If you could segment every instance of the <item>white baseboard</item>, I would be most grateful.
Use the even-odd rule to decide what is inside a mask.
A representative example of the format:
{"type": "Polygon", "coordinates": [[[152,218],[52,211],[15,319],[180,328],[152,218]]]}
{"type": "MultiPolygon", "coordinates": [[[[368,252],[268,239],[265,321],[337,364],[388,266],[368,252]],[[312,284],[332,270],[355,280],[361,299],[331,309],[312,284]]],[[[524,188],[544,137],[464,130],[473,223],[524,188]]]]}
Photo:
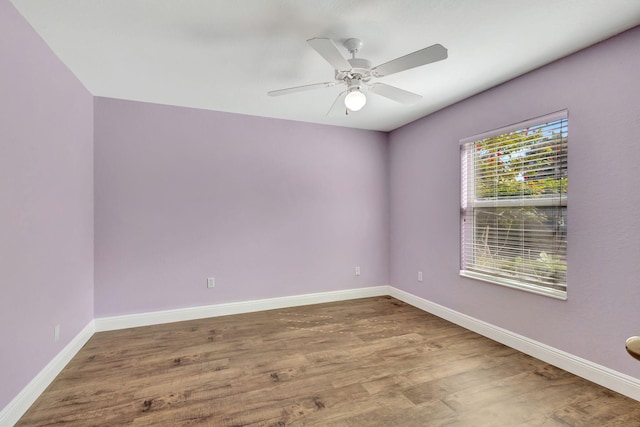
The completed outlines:
{"type": "Polygon", "coordinates": [[[112,330],[235,314],[369,297],[389,295],[411,305],[553,365],[634,399],[640,401],[640,380],[605,367],[456,311],[390,286],[371,287],[257,300],[136,314],[99,318],[94,319],[0,412],[0,426],[10,426],[17,422],[28,409],[95,332],[112,330]]]}
{"type": "Polygon", "coordinates": [[[256,300],[187,308],[117,316],[99,318],[95,319],[96,332],[113,330],[190,320],[261,311],[282,308],[362,298],[389,295],[389,286],[372,287],[326,292],[256,300]]]}
{"type": "Polygon", "coordinates": [[[371,287],[318,293],[240,302],[136,314],[101,318],[97,318],[90,322],[40,373],[0,412],[0,426],[10,426],[15,424],[96,331],[97,332],[143,326],[227,315],[261,311],[282,308],[362,298],[389,295],[389,286],[371,287]]]}
{"type": "Polygon", "coordinates": [[[448,308],[390,286],[388,295],[477,333],[581,377],[634,399],[640,401],[640,380],[547,345],[448,308]]]}
{"type": "Polygon", "coordinates": [[[0,413],[0,426],[12,426],[17,422],[69,362],[87,342],[91,338],[95,331],[94,321],[91,321],[33,378],[30,382],[0,413]]]}

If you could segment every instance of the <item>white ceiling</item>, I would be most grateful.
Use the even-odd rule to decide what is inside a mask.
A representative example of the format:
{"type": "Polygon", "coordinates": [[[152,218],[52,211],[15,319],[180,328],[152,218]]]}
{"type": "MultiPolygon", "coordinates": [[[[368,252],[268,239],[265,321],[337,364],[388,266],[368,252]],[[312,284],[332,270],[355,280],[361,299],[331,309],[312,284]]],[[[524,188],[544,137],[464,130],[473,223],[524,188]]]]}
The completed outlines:
{"type": "Polygon", "coordinates": [[[640,0],[228,0],[11,0],[16,7],[93,95],[367,129],[388,131],[470,96],[640,24],[640,0]],[[377,65],[436,43],[444,45],[450,54],[447,60],[384,77],[378,80],[424,96],[417,105],[405,106],[370,93],[367,105],[360,111],[348,115],[325,116],[342,87],[325,88],[278,97],[269,97],[266,93],[271,90],[333,80],[333,68],[307,44],[306,39],[326,36],[339,42],[352,37],[360,38],[365,44],[358,54],[377,65]]]}

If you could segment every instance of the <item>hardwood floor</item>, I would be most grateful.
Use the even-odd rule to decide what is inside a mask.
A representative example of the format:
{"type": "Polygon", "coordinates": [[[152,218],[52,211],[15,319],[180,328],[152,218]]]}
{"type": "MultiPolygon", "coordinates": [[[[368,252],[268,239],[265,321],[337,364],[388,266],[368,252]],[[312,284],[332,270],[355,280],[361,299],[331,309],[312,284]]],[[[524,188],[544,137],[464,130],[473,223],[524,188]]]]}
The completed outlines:
{"type": "Polygon", "coordinates": [[[389,297],[371,298],[153,326],[95,334],[17,424],[21,426],[71,425],[76,426],[154,425],[173,426],[523,426],[640,426],[640,402],[634,401],[389,297]]]}

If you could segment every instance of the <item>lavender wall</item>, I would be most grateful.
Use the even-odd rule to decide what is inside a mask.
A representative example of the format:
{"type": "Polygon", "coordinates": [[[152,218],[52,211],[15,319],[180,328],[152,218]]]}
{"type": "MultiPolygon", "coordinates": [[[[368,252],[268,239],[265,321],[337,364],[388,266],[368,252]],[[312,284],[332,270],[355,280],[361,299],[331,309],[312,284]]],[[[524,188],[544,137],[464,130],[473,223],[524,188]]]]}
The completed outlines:
{"type": "Polygon", "coordinates": [[[95,313],[97,317],[381,285],[388,284],[388,211],[387,134],[381,133],[102,98],[95,99],[95,196],[96,200],[95,257],[95,313]],[[206,277],[215,276],[215,289],[206,289],[206,277]],[[353,275],[356,264],[363,270],[360,278],[353,275]]]}
{"type": "Polygon", "coordinates": [[[640,366],[624,353],[625,337],[640,334],[637,305],[640,298],[640,222],[635,214],[640,205],[634,166],[640,163],[640,108],[638,79],[640,36],[639,28],[446,109],[388,134],[92,97],[54,55],[7,0],[0,0],[0,253],[0,336],[12,351],[0,351],[0,408],[4,407],[94,316],[98,317],[388,284],[640,379],[640,366]],[[458,277],[459,138],[564,108],[570,116],[569,300],[560,301],[458,277]],[[53,342],[54,325],[62,325],[61,341],[53,342]],[[216,288],[206,289],[205,277],[216,276],[216,288]],[[423,284],[415,279],[418,269],[428,273],[423,284]],[[362,277],[352,274],[356,264],[362,267],[362,277]]]}
{"type": "Polygon", "coordinates": [[[638,75],[640,64],[640,27],[481,94],[392,132],[390,136],[390,276],[392,285],[429,300],[640,379],[640,365],[626,354],[624,344],[626,337],[640,334],[640,222],[637,213],[640,209],[638,166],[640,162],[640,82],[638,75]],[[569,196],[568,301],[561,301],[459,277],[459,222],[460,172],[459,139],[565,108],[569,109],[569,196]],[[427,279],[422,283],[416,281],[417,270],[425,270],[427,279]]]}
{"type": "Polygon", "coordinates": [[[93,102],[92,97],[48,48],[8,0],[0,0],[0,328],[2,347],[0,354],[0,408],[4,408],[69,341],[93,319],[93,102]],[[61,324],[61,339],[54,343],[54,327],[61,324]]]}

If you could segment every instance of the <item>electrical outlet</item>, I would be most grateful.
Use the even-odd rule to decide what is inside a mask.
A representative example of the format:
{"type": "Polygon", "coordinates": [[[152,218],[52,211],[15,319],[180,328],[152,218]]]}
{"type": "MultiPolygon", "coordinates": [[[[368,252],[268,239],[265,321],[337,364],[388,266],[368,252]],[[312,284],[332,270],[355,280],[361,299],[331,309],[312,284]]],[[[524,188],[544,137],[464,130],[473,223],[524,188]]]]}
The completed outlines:
{"type": "Polygon", "coordinates": [[[59,341],[60,337],[60,326],[59,324],[54,327],[54,340],[55,342],[59,341]]]}
{"type": "Polygon", "coordinates": [[[361,275],[361,271],[360,266],[356,266],[355,269],[355,274],[356,276],[360,276],[361,275]]]}
{"type": "Polygon", "coordinates": [[[208,278],[207,279],[207,288],[214,288],[215,286],[215,281],[214,277],[210,277],[208,278]]]}
{"type": "Polygon", "coordinates": [[[418,281],[421,282],[423,281],[423,273],[422,271],[418,271],[418,281]]]}

